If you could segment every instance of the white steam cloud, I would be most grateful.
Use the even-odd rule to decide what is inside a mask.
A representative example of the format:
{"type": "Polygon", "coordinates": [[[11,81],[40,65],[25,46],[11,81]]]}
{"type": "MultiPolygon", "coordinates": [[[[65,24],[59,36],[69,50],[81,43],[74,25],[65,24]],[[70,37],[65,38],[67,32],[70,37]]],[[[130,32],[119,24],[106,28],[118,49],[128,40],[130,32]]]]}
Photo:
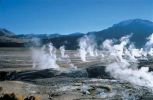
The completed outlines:
{"type": "MultiPolygon", "coordinates": [[[[117,79],[118,79],[130,82],[136,85],[144,86],[153,88],[153,72],[149,72],[149,68],[147,67],[141,67],[140,69],[137,67],[139,60],[143,58],[148,59],[148,55],[151,56],[153,56],[153,34],[147,38],[148,40],[145,45],[145,47],[140,49],[136,48],[134,44],[130,42],[130,37],[133,35],[129,35],[121,37],[118,41],[114,41],[113,39],[109,39],[105,40],[102,44],[102,50],[100,51],[107,51],[108,53],[108,55],[107,55],[104,53],[103,55],[107,56],[109,56],[109,58],[113,59],[113,62],[106,67],[106,72],[109,72],[111,76],[117,79]]],[[[79,47],[80,45],[79,51],[80,57],[82,61],[87,61],[86,57],[87,58],[91,56],[98,56],[97,52],[98,50],[95,42],[91,37],[85,36],[79,40],[79,47]],[[96,53],[95,52],[96,50],[96,53]]],[[[100,56],[102,57],[104,56],[100,56]]]]}
{"type": "Polygon", "coordinates": [[[72,70],[76,70],[77,68],[78,67],[74,65],[71,61],[71,60],[67,54],[65,54],[65,47],[63,46],[60,47],[60,53],[61,55],[57,57],[56,48],[54,47],[52,43],[49,43],[51,44],[45,45],[41,48],[40,49],[38,48],[32,48],[32,54],[33,68],[36,69],[51,69],[62,70],[58,63],[56,62],[64,62],[64,64],[67,64],[67,68],[65,69],[72,70]]]}
{"type": "Polygon", "coordinates": [[[65,53],[66,49],[65,51],[65,46],[64,45],[60,47],[61,58],[60,56],[58,59],[59,61],[63,61],[67,63],[69,66],[69,70],[76,70],[77,68],[77,66],[76,66],[72,63],[70,58],[68,54],[65,53]]]}
{"type": "Polygon", "coordinates": [[[86,57],[89,56],[97,56],[97,53],[96,44],[93,38],[94,37],[90,37],[86,35],[85,36],[79,39],[79,48],[80,46],[79,50],[79,54],[82,61],[87,61],[86,57]]]}
{"type": "Polygon", "coordinates": [[[33,68],[38,69],[50,69],[48,68],[59,69],[60,68],[58,64],[56,62],[57,58],[56,57],[56,48],[53,47],[52,43],[51,43],[47,46],[43,46],[40,50],[36,49],[33,48],[32,51],[32,56],[33,64],[33,68]]]}
{"type": "MultiPolygon", "coordinates": [[[[136,47],[132,44],[131,43],[128,47],[129,41],[129,36],[125,36],[120,39],[120,43],[119,44],[115,44],[112,40],[106,40],[103,44],[104,48],[106,48],[107,47],[110,53],[113,53],[113,55],[116,60],[116,61],[110,64],[106,67],[106,72],[109,72],[111,76],[117,79],[128,81],[132,83],[137,85],[149,87],[153,88],[153,73],[151,72],[149,72],[149,68],[147,67],[140,67],[142,68],[138,69],[137,66],[133,66],[137,64],[136,63],[138,63],[138,58],[136,57],[141,57],[148,53],[148,52],[141,48],[140,50],[135,48],[136,47]],[[131,64],[131,61],[135,63],[134,64],[132,62],[131,64]]],[[[149,53],[152,48],[153,44],[152,38],[153,36],[152,34],[149,38],[149,41],[145,44],[147,45],[145,46],[149,48],[149,53]]]]}
{"type": "Polygon", "coordinates": [[[151,35],[147,38],[148,40],[145,45],[145,50],[149,56],[150,55],[153,56],[153,34],[151,35]]]}
{"type": "Polygon", "coordinates": [[[69,56],[65,54],[65,46],[61,46],[60,49],[61,54],[61,58],[68,58],[69,56]]]}

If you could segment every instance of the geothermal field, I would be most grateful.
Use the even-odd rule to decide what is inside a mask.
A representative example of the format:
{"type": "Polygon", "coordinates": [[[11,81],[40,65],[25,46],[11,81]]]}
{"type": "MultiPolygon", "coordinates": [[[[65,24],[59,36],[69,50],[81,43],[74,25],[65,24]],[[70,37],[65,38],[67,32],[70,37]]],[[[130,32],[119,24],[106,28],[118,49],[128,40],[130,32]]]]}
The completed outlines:
{"type": "Polygon", "coordinates": [[[107,39],[102,42],[100,46],[97,45],[93,37],[86,36],[82,37],[78,40],[79,44],[79,48],[76,50],[66,50],[64,45],[57,49],[53,46],[55,45],[51,43],[41,46],[43,47],[17,48],[0,48],[0,100],[5,100],[2,98],[13,98],[7,100],[153,100],[153,47],[153,35],[149,36],[146,43],[144,47],[140,48],[136,48],[133,43],[129,42],[133,34],[121,37],[119,40],[113,39],[107,39]]]}

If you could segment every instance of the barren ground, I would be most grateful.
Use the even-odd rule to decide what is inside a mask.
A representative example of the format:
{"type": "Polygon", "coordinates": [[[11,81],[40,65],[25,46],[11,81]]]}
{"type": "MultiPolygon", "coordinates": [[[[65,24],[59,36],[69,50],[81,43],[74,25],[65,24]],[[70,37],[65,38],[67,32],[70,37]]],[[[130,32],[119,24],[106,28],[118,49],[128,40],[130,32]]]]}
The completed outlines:
{"type": "MultiPolygon", "coordinates": [[[[46,100],[50,99],[51,100],[136,100],[152,100],[153,96],[151,91],[145,87],[136,86],[129,83],[118,80],[112,79],[111,77],[107,78],[107,76],[101,74],[106,74],[104,73],[98,73],[104,71],[104,68],[100,68],[111,62],[110,58],[86,58],[90,60],[90,62],[81,62],[80,58],[79,57],[75,57],[76,51],[72,51],[68,50],[67,49],[66,54],[70,55],[70,58],[72,62],[75,66],[78,66],[79,71],[73,73],[65,72],[66,68],[68,68],[68,63],[67,63],[63,61],[59,61],[57,62],[61,67],[62,71],[56,71],[51,69],[49,70],[37,70],[32,68],[31,50],[28,48],[0,48],[0,71],[3,72],[11,72],[15,71],[15,74],[12,75],[11,78],[7,78],[3,80],[0,81],[0,86],[2,89],[0,90],[0,94],[7,93],[15,93],[16,97],[24,98],[31,95],[37,97],[37,99],[46,100]],[[96,72],[91,72],[93,65],[94,66],[99,69],[92,69],[96,72]],[[85,70],[91,67],[88,72],[87,70],[87,76],[85,70]]],[[[58,50],[56,55],[60,56],[60,52],[58,50]]],[[[152,63],[149,63],[149,66],[152,66],[152,63]]]]}

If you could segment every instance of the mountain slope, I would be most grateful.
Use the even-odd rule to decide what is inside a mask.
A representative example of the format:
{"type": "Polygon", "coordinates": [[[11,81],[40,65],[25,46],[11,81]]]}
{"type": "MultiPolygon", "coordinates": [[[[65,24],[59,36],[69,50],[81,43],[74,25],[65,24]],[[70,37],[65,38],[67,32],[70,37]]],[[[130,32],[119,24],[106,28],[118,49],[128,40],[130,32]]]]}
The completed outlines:
{"type": "MultiPolygon", "coordinates": [[[[110,27],[107,29],[97,32],[92,33],[93,36],[94,34],[97,40],[98,41],[100,42],[106,39],[117,38],[117,39],[121,37],[121,36],[128,35],[132,33],[133,34],[131,38],[131,41],[134,42],[137,47],[140,47],[144,45],[146,41],[146,39],[149,35],[153,33],[153,22],[147,20],[137,19],[132,19],[134,20],[129,20],[123,21],[117,24],[115,24],[111,27],[110,27]]],[[[91,33],[87,34],[90,35],[90,34],[91,33]]]]}
{"type": "MultiPolygon", "coordinates": [[[[134,19],[130,20],[126,20],[113,25],[113,26],[110,27],[101,31],[87,33],[87,35],[94,35],[95,38],[98,43],[99,44],[105,40],[106,39],[110,39],[114,38],[118,39],[123,36],[133,33],[133,34],[130,40],[135,43],[135,44],[137,47],[141,47],[145,44],[146,40],[147,37],[153,33],[153,22],[147,20],[137,19],[134,19]]],[[[65,45],[66,49],[77,49],[78,47],[78,39],[86,34],[80,33],[75,33],[67,35],[53,34],[26,34],[16,35],[12,32],[9,31],[5,29],[0,29],[0,47],[13,47],[11,46],[21,47],[26,45],[31,46],[32,43],[31,39],[35,38],[39,38],[42,42],[42,44],[46,44],[50,42],[52,42],[56,48],[58,48],[62,45],[65,45]]]]}
{"type": "Polygon", "coordinates": [[[0,28],[0,36],[5,36],[10,37],[15,36],[15,33],[12,32],[4,28],[0,28]]]}
{"type": "Polygon", "coordinates": [[[14,35],[16,34],[6,29],[2,28],[0,28],[0,47],[23,47],[25,43],[26,42],[22,39],[16,37],[18,36],[14,35]]]}
{"type": "MultiPolygon", "coordinates": [[[[130,20],[126,20],[113,25],[113,26],[110,27],[101,31],[94,32],[90,32],[86,34],[89,35],[93,35],[98,44],[100,44],[106,39],[111,39],[113,38],[118,39],[123,36],[133,34],[131,38],[130,37],[131,42],[133,42],[136,46],[137,47],[143,47],[147,40],[146,38],[153,33],[153,22],[147,20],[137,19],[132,19],[130,20]]],[[[65,45],[67,49],[77,49],[78,47],[78,39],[83,36],[85,35],[83,34],[79,34],[78,32],[78,35],[68,35],[56,38],[48,39],[46,43],[50,41],[58,48],[62,45],[65,45]]]]}

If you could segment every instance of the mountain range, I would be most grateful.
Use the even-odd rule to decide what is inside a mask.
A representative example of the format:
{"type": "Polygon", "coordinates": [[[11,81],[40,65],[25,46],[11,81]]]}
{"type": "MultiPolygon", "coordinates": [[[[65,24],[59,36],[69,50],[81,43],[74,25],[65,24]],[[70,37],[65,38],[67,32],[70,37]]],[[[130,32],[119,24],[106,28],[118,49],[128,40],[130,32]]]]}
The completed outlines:
{"type": "Polygon", "coordinates": [[[137,47],[142,47],[145,43],[147,41],[146,38],[153,33],[153,22],[149,21],[150,20],[136,19],[132,19],[128,20],[122,21],[109,27],[106,29],[99,31],[91,32],[85,33],[87,34],[81,33],[73,33],[68,35],[52,34],[24,34],[18,35],[6,29],[2,28],[0,28],[0,47],[28,47],[32,45],[33,45],[33,39],[36,38],[38,39],[39,38],[41,42],[41,46],[43,44],[48,44],[46,43],[52,42],[56,48],[58,48],[62,45],[65,45],[66,49],[77,49],[78,47],[78,39],[83,36],[86,35],[91,35],[95,37],[95,39],[97,42],[99,44],[106,39],[110,39],[115,38],[113,39],[118,39],[123,36],[126,35],[132,34],[132,36],[130,39],[136,46],[137,47]]]}

